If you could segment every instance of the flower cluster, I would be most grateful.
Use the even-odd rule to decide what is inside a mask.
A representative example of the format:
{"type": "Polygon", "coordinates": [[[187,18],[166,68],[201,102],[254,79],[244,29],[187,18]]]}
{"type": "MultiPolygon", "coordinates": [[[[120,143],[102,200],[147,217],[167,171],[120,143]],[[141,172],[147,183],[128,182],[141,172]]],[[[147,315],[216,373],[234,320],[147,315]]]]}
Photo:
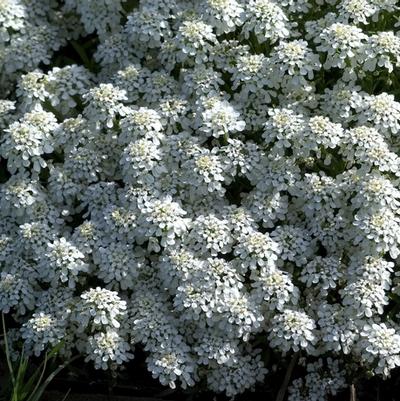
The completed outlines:
{"type": "Polygon", "coordinates": [[[147,352],[146,364],[153,377],[172,388],[206,383],[210,390],[235,396],[280,370],[288,359],[301,353],[304,377],[292,381],[288,400],[324,400],[344,388],[355,369],[387,377],[400,366],[400,96],[400,37],[397,1],[225,0],[143,0],[131,2],[116,0],[0,0],[0,127],[0,311],[8,314],[27,351],[36,355],[62,341],[62,355],[81,354],[98,369],[117,371],[134,357],[135,346],[147,352]],[[282,366],[266,366],[267,354],[282,362],[282,366]]]}

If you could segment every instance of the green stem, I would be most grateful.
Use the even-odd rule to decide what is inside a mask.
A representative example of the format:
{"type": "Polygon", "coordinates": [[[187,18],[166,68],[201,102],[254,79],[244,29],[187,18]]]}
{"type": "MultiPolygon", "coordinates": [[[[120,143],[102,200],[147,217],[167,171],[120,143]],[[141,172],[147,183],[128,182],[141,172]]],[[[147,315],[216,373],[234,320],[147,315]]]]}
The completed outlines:
{"type": "Polygon", "coordinates": [[[291,376],[296,365],[300,354],[299,352],[296,352],[293,356],[286,371],[285,377],[277,396],[276,401],[283,401],[288,387],[291,376]]]}
{"type": "Polygon", "coordinates": [[[84,65],[87,69],[91,70],[92,64],[89,58],[86,53],[85,49],[76,42],[77,41],[72,40],[71,43],[71,44],[76,52],[78,53],[84,65]]]}
{"type": "Polygon", "coordinates": [[[54,107],[51,105],[49,101],[45,101],[44,106],[46,110],[54,114],[58,121],[61,122],[64,120],[64,116],[54,107]]]}
{"type": "Polygon", "coordinates": [[[5,346],[5,350],[7,363],[11,378],[12,382],[13,388],[15,387],[15,378],[13,369],[12,364],[10,359],[10,355],[7,337],[5,322],[4,313],[2,313],[2,321],[3,331],[5,346]]]}
{"type": "Polygon", "coordinates": [[[43,367],[39,378],[32,392],[32,394],[35,394],[40,385],[42,381],[46,370],[47,364],[47,354],[45,354],[44,358],[43,367]]]}

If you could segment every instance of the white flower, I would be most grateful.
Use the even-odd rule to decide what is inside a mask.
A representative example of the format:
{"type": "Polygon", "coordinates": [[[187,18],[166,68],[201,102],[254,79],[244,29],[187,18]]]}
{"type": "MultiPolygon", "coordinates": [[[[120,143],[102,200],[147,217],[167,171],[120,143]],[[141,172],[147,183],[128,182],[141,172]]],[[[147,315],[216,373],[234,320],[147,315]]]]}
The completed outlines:
{"type": "Polygon", "coordinates": [[[361,29],[353,25],[349,25],[340,23],[335,23],[323,30],[317,41],[321,43],[316,49],[320,51],[326,52],[327,56],[324,66],[327,69],[334,67],[342,68],[355,67],[358,63],[362,61],[362,48],[368,37],[363,33],[361,29]]]}
{"type": "Polygon", "coordinates": [[[207,382],[211,390],[218,392],[225,392],[228,397],[232,397],[242,393],[251,388],[258,382],[263,380],[268,371],[264,366],[260,355],[240,355],[240,354],[235,357],[235,363],[221,366],[219,365],[215,366],[207,377],[207,382]]]}
{"type": "Polygon", "coordinates": [[[332,89],[326,88],[322,97],[323,102],[321,106],[325,114],[329,115],[334,122],[341,123],[344,127],[350,122],[357,119],[356,112],[363,107],[363,98],[360,93],[361,87],[357,86],[354,82],[346,83],[342,81],[338,81],[333,87],[332,89]]]}
{"type": "Polygon", "coordinates": [[[171,96],[176,95],[179,91],[176,80],[165,70],[152,72],[146,79],[145,86],[144,84],[140,91],[144,102],[146,102],[149,106],[153,107],[157,107],[160,99],[171,96]]]}
{"type": "Polygon", "coordinates": [[[150,73],[150,71],[143,67],[138,64],[130,63],[125,68],[117,70],[116,74],[111,77],[113,84],[117,87],[126,91],[127,98],[129,103],[133,103],[139,99],[140,93],[143,89],[144,82],[150,73]]]}
{"type": "Polygon", "coordinates": [[[359,163],[368,167],[376,166],[381,172],[390,172],[399,175],[400,160],[396,153],[392,152],[384,138],[375,128],[363,126],[358,126],[347,131],[340,146],[340,151],[347,161],[349,166],[359,163]]]}
{"type": "Polygon", "coordinates": [[[347,23],[352,22],[356,24],[360,23],[364,24],[368,24],[370,18],[377,12],[378,8],[376,4],[372,1],[366,0],[342,0],[337,7],[339,11],[340,15],[340,19],[347,23]]]}
{"type": "Polygon", "coordinates": [[[121,134],[118,139],[123,143],[126,144],[132,141],[136,141],[143,138],[147,139],[158,145],[163,138],[161,119],[160,115],[154,110],[145,107],[141,107],[136,110],[127,110],[126,115],[120,122],[121,134]]]}
{"type": "Polygon", "coordinates": [[[189,126],[190,122],[187,116],[189,110],[189,106],[188,101],[183,98],[184,97],[169,97],[161,101],[159,107],[159,112],[161,116],[161,122],[167,133],[167,134],[174,133],[180,133],[181,127],[185,129],[189,126]]]}
{"type": "Polygon", "coordinates": [[[216,191],[219,193],[224,193],[224,189],[221,184],[226,180],[223,174],[224,170],[221,158],[217,155],[203,148],[191,158],[182,165],[182,167],[187,175],[184,179],[189,186],[191,184],[193,192],[199,192],[203,195],[207,195],[208,193],[216,191]]]}
{"type": "Polygon", "coordinates": [[[35,356],[39,356],[47,346],[55,346],[62,341],[65,335],[65,322],[63,322],[51,315],[43,312],[33,313],[31,318],[27,322],[22,325],[21,332],[22,337],[25,341],[28,350],[32,350],[35,356]]]}
{"type": "Polygon", "coordinates": [[[216,42],[216,37],[213,32],[211,26],[200,20],[190,20],[186,21],[183,21],[179,28],[173,42],[178,51],[177,56],[177,62],[184,62],[192,59],[197,65],[207,61],[209,53],[211,52],[213,44],[216,42]]]}
{"type": "Polygon", "coordinates": [[[267,302],[266,307],[271,311],[275,310],[282,311],[289,304],[297,305],[300,293],[298,288],[293,283],[291,275],[284,271],[274,268],[269,267],[265,268],[261,268],[259,273],[252,272],[251,279],[252,277],[252,286],[254,289],[252,294],[257,300],[261,299],[267,302]]]}
{"type": "Polygon", "coordinates": [[[363,360],[371,366],[375,373],[389,376],[391,370],[394,369],[400,365],[400,335],[392,328],[384,323],[377,324],[373,322],[373,324],[364,326],[364,327],[361,333],[361,339],[359,343],[359,351],[363,360]]]}
{"type": "Polygon", "coordinates": [[[87,327],[91,331],[96,328],[103,327],[109,327],[117,329],[121,326],[120,320],[123,319],[126,312],[126,301],[120,299],[117,292],[111,291],[100,287],[96,287],[82,293],[74,311],[74,319],[78,325],[78,331],[83,332],[87,327]]]}
{"type": "Polygon", "coordinates": [[[240,113],[235,110],[227,101],[219,101],[211,108],[205,110],[202,114],[202,118],[203,122],[200,131],[205,133],[208,136],[213,136],[217,138],[221,136],[227,136],[231,133],[243,131],[245,127],[245,121],[240,119],[240,113]]]}
{"type": "Polygon", "coordinates": [[[88,0],[84,2],[76,0],[66,0],[65,5],[66,9],[69,10],[75,9],[78,13],[87,33],[91,33],[96,30],[100,36],[104,36],[109,32],[115,31],[117,28],[121,17],[122,9],[121,0],[112,1],[104,0],[88,0]]]}
{"type": "Polygon", "coordinates": [[[283,352],[287,352],[291,349],[296,352],[302,349],[306,350],[308,353],[312,353],[315,344],[317,339],[315,331],[316,327],[315,321],[304,312],[290,309],[284,309],[282,313],[275,315],[271,322],[270,333],[268,338],[272,347],[280,349],[283,352]]]}
{"type": "Polygon", "coordinates": [[[161,237],[161,245],[166,246],[175,244],[175,238],[180,237],[187,231],[190,219],[183,217],[187,214],[178,203],[172,201],[171,196],[167,196],[163,199],[158,199],[145,203],[143,210],[142,208],[143,218],[142,223],[144,231],[144,235],[161,237]]]}
{"type": "Polygon", "coordinates": [[[0,153],[4,158],[8,159],[8,166],[11,172],[15,173],[18,170],[32,166],[34,171],[39,172],[48,165],[42,156],[53,152],[54,148],[52,132],[57,126],[57,122],[55,116],[51,113],[39,110],[26,114],[22,120],[12,124],[5,130],[6,134],[0,141],[0,153]]]}
{"type": "Polygon", "coordinates": [[[346,379],[344,370],[338,360],[332,360],[329,356],[326,361],[320,358],[314,363],[308,363],[306,366],[307,374],[303,377],[294,380],[288,389],[289,394],[288,401],[327,401],[329,396],[334,396],[346,387],[346,379]]]}
{"type": "Polygon", "coordinates": [[[341,263],[340,259],[336,257],[328,257],[324,258],[316,256],[317,257],[305,265],[300,277],[299,280],[305,283],[307,287],[316,286],[320,286],[322,292],[326,293],[329,289],[333,289],[337,287],[337,283],[344,277],[344,267],[341,263]]]}
{"type": "Polygon", "coordinates": [[[56,239],[52,242],[47,244],[47,248],[40,260],[40,271],[44,280],[56,283],[59,281],[62,283],[68,283],[69,287],[74,288],[78,279],[78,275],[82,272],[89,272],[89,267],[85,260],[85,255],[77,248],[63,237],[56,239]]]}
{"type": "Polygon", "coordinates": [[[389,302],[389,298],[386,294],[386,285],[380,282],[372,281],[367,278],[361,278],[349,283],[347,286],[340,290],[343,304],[345,306],[350,310],[352,315],[359,317],[365,316],[369,318],[377,314],[383,314],[384,308],[389,302]]]}
{"type": "Polygon", "coordinates": [[[46,89],[46,76],[38,69],[27,73],[21,76],[17,84],[16,94],[22,103],[22,109],[26,111],[32,110],[34,108],[49,95],[46,89]]]}
{"type": "Polygon", "coordinates": [[[318,55],[312,52],[305,40],[293,40],[295,41],[281,42],[275,49],[271,56],[271,62],[274,66],[273,69],[277,80],[281,77],[287,74],[292,77],[291,83],[295,86],[301,85],[304,81],[302,81],[301,77],[305,77],[311,81],[314,77],[314,71],[319,71],[321,64],[318,55]]]}
{"type": "Polygon", "coordinates": [[[227,339],[213,329],[209,331],[200,331],[197,342],[193,348],[199,358],[199,363],[206,365],[211,365],[215,360],[219,365],[228,364],[235,364],[235,358],[239,351],[238,346],[238,340],[227,339]]]}
{"type": "Polygon", "coordinates": [[[74,65],[69,65],[62,68],[55,67],[46,75],[46,88],[50,102],[51,102],[52,106],[60,106],[61,112],[68,114],[69,109],[76,106],[76,102],[73,98],[77,96],[79,97],[86,93],[90,86],[93,78],[88,70],[82,66],[74,65]]]}
{"type": "Polygon", "coordinates": [[[400,196],[400,190],[394,186],[392,182],[380,173],[374,172],[371,174],[363,174],[355,176],[355,183],[351,184],[357,189],[356,195],[350,200],[354,208],[365,209],[373,209],[382,207],[390,209],[394,211],[399,206],[400,196]]]}
{"type": "Polygon", "coordinates": [[[366,96],[363,103],[364,109],[358,118],[360,124],[368,123],[378,130],[380,132],[395,135],[400,131],[400,103],[394,100],[394,96],[387,93],[382,93],[376,96],[366,96]]]}
{"type": "Polygon", "coordinates": [[[362,325],[363,321],[359,318],[349,318],[352,314],[352,310],[337,303],[331,304],[324,302],[318,307],[318,325],[320,329],[320,336],[323,342],[322,345],[323,349],[342,352],[346,355],[353,351],[356,340],[359,338],[360,324],[362,325]]]}
{"type": "Polygon", "coordinates": [[[232,248],[233,240],[231,233],[231,229],[227,220],[218,218],[217,216],[211,214],[207,216],[201,215],[191,223],[191,230],[187,238],[190,247],[199,252],[203,253],[209,250],[214,257],[219,253],[225,254],[230,252],[232,248]]]}
{"type": "Polygon", "coordinates": [[[101,332],[88,337],[86,351],[87,356],[84,361],[93,361],[96,369],[101,369],[106,370],[110,368],[115,370],[117,366],[127,362],[131,359],[133,359],[133,355],[130,351],[131,347],[125,339],[119,335],[116,331],[110,329],[105,332],[101,332]]]}
{"type": "Polygon", "coordinates": [[[173,303],[174,309],[175,311],[179,312],[181,321],[196,322],[212,321],[213,319],[217,319],[216,314],[216,293],[213,287],[209,285],[204,279],[197,280],[196,286],[190,282],[185,283],[177,287],[173,303]]]}
{"type": "Polygon", "coordinates": [[[364,70],[369,71],[374,71],[377,67],[386,68],[391,73],[395,67],[399,67],[400,63],[400,38],[390,31],[388,32],[379,32],[376,34],[370,36],[367,44],[365,45],[364,50],[366,57],[363,66],[364,70]]]}
{"type": "Polygon", "coordinates": [[[247,96],[250,91],[255,93],[265,87],[270,87],[272,83],[269,72],[270,67],[267,58],[261,54],[251,54],[247,53],[240,56],[235,61],[235,68],[233,68],[233,84],[232,89],[242,88],[241,101],[247,96]]]}
{"type": "MultiPolygon", "coordinates": [[[[120,68],[125,68],[132,64],[136,64],[138,61],[136,54],[137,49],[132,46],[127,47],[127,43],[129,43],[129,35],[125,31],[117,32],[106,36],[104,40],[99,44],[94,54],[94,58],[103,68],[107,73],[107,77],[111,71],[114,72],[120,68]]],[[[120,89],[124,89],[123,85],[120,89]]]]}
{"type": "Polygon", "coordinates": [[[165,167],[161,164],[162,156],[162,150],[152,141],[149,139],[143,138],[136,141],[130,142],[124,150],[120,162],[124,176],[124,180],[128,183],[135,183],[135,182],[147,184],[152,184],[156,178],[165,172],[165,167]]]}
{"type": "Polygon", "coordinates": [[[100,84],[99,86],[91,89],[83,97],[86,104],[84,112],[85,116],[95,121],[95,126],[98,130],[102,124],[99,123],[104,123],[109,128],[113,127],[114,123],[114,118],[118,115],[125,116],[125,108],[122,102],[127,100],[126,91],[113,86],[112,84],[100,84]]]}
{"type": "Polygon", "coordinates": [[[222,293],[218,295],[216,302],[216,311],[223,316],[218,323],[218,327],[225,332],[227,336],[242,337],[244,341],[248,340],[251,333],[254,333],[260,331],[262,322],[264,321],[264,317],[261,311],[261,307],[244,291],[234,287],[226,287],[222,289],[222,293]]]}
{"type": "Polygon", "coordinates": [[[170,386],[173,390],[176,386],[175,382],[179,380],[182,388],[186,388],[194,385],[197,378],[196,366],[195,362],[189,353],[187,347],[183,344],[178,348],[171,349],[170,347],[162,348],[155,352],[147,358],[148,369],[151,371],[153,378],[158,378],[161,384],[170,386]]]}
{"type": "Polygon", "coordinates": [[[297,266],[303,265],[307,260],[313,250],[312,241],[307,231],[299,227],[288,225],[283,225],[278,227],[271,233],[271,237],[279,246],[279,257],[280,259],[294,262],[297,266]]]}
{"type": "Polygon", "coordinates": [[[13,112],[14,114],[15,108],[15,101],[5,100],[0,100],[0,130],[3,131],[12,121],[14,117],[13,112]]]}
{"type": "Polygon", "coordinates": [[[181,72],[183,79],[184,83],[182,87],[182,91],[186,94],[191,95],[195,94],[199,96],[204,95],[208,95],[212,93],[219,93],[220,86],[224,84],[220,73],[211,68],[207,68],[205,65],[201,64],[196,66],[192,69],[182,69],[181,72]]]}
{"type": "MultiPolygon", "coordinates": [[[[340,124],[333,123],[326,117],[319,116],[315,116],[310,118],[308,122],[308,127],[311,132],[307,132],[307,141],[311,142],[310,147],[312,146],[315,152],[315,147],[313,142],[320,146],[322,145],[326,148],[330,148],[334,149],[339,145],[343,138],[344,134],[343,130],[340,124]]],[[[317,153],[319,155],[318,150],[317,153]]]]}
{"type": "Polygon", "coordinates": [[[42,204],[46,198],[43,188],[39,185],[38,180],[30,179],[23,174],[16,174],[11,177],[4,185],[0,186],[0,203],[2,211],[8,211],[13,216],[21,216],[25,214],[30,214],[37,204],[42,204]]]}
{"type": "Polygon", "coordinates": [[[15,31],[21,30],[24,25],[24,20],[26,17],[26,12],[23,4],[18,0],[3,0],[0,6],[0,26],[4,27],[5,33],[1,32],[0,36],[4,35],[7,40],[7,29],[11,29],[15,31]]]}
{"type": "Polygon", "coordinates": [[[33,284],[35,283],[29,281],[17,273],[11,273],[1,272],[0,277],[0,310],[4,313],[9,313],[10,309],[16,309],[21,316],[27,312],[25,311],[34,309],[35,296],[33,284]]]}
{"type": "Polygon", "coordinates": [[[114,242],[110,244],[101,244],[93,250],[93,260],[97,267],[94,272],[95,275],[106,283],[111,288],[120,288],[123,290],[134,287],[133,286],[134,279],[139,275],[139,269],[144,263],[142,256],[138,250],[134,250],[132,246],[123,242],[114,242]]]}
{"type": "Polygon", "coordinates": [[[55,24],[39,22],[37,25],[34,21],[24,20],[24,29],[18,31],[11,35],[9,41],[1,53],[2,64],[5,72],[10,79],[16,71],[32,71],[41,63],[49,66],[53,52],[57,50],[65,43],[65,39],[61,33],[60,26],[55,24]]]}
{"type": "MultiPolygon", "coordinates": [[[[127,207],[120,206],[116,206],[112,204],[108,204],[103,210],[104,224],[101,225],[101,229],[106,231],[108,236],[112,237],[112,239],[121,242],[127,239],[131,241],[136,238],[137,232],[136,228],[138,224],[136,211],[128,209],[127,207]]],[[[85,235],[91,237],[94,231],[93,223],[89,222],[86,222],[86,226],[80,226],[83,228],[85,235]]]]}
{"type": "Polygon", "coordinates": [[[253,270],[257,268],[257,266],[274,266],[280,252],[280,248],[279,243],[275,242],[269,235],[257,231],[253,231],[238,238],[238,243],[235,247],[234,251],[234,255],[237,256],[237,261],[241,269],[246,270],[249,268],[253,270]]]}
{"type": "Polygon", "coordinates": [[[243,33],[246,38],[250,37],[250,32],[254,32],[259,42],[261,43],[266,41],[275,42],[280,39],[285,38],[289,36],[289,30],[290,26],[287,17],[284,12],[279,6],[278,4],[270,0],[250,0],[246,7],[246,13],[245,22],[243,26],[243,33]]]}
{"type": "Polygon", "coordinates": [[[262,221],[262,225],[269,228],[274,227],[277,220],[283,220],[287,212],[288,203],[288,199],[286,195],[281,195],[281,191],[275,191],[270,193],[258,190],[252,190],[243,200],[243,204],[253,217],[255,221],[262,221]]]}
{"type": "Polygon", "coordinates": [[[348,276],[352,279],[363,278],[368,280],[372,283],[380,283],[384,288],[389,289],[392,283],[391,276],[393,272],[394,263],[386,261],[382,258],[369,256],[365,257],[359,255],[355,255],[352,259],[348,269],[348,276]]]}
{"type": "Polygon", "coordinates": [[[209,24],[216,28],[217,35],[234,31],[238,26],[242,25],[244,17],[244,9],[240,2],[233,0],[206,0],[200,10],[200,12],[205,14],[204,17],[209,24]]]}
{"type": "Polygon", "coordinates": [[[197,259],[191,251],[185,248],[180,248],[176,249],[172,248],[168,248],[166,254],[161,257],[159,268],[159,276],[166,287],[174,292],[181,283],[191,280],[195,272],[200,269],[203,269],[204,263],[199,259],[197,259]]]}
{"type": "Polygon", "coordinates": [[[272,109],[268,111],[270,117],[265,124],[263,136],[267,143],[277,141],[276,144],[277,148],[290,147],[291,145],[291,139],[298,138],[298,133],[302,131],[305,124],[303,115],[296,115],[294,111],[289,109],[272,109]]]}
{"type": "Polygon", "coordinates": [[[236,62],[239,57],[248,54],[250,49],[248,45],[240,43],[240,41],[236,40],[219,40],[215,45],[211,54],[210,58],[218,69],[232,73],[235,69],[236,62]]]}
{"type": "Polygon", "coordinates": [[[357,213],[354,217],[354,226],[361,230],[356,235],[354,242],[355,244],[359,244],[370,252],[389,252],[392,258],[396,259],[400,253],[400,216],[389,209],[384,209],[382,210],[357,213]]]}
{"type": "Polygon", "coordinates": [[[132,295],[131,302],[131,306],[129,310],[130,316],[129,322],[131,330],[131,343],[140,342],[144,344],[146,350],[153,352],[158,350],[162,346],[169,344],[173,344],[177,345],[184,341],[182,336],[178,333],[177,323],[170,311],[171,306],[165,295],[166,293],[154,291],[154,285],[148,283],[136,288],[132,295]]]}
{"type": "Polygon", "coordinates": [[[107,160],[107,156],[104,153],[97,151],[90,146],[82,146],[74,149],[66,155],[64,165],[64,171],[69,178],[73,182],[93,183],[98,181],[99,177],[104,171],[103,163],[107,160]]]}
{"type": "Polygon", "coordinates": [[[158,48],[164,39],[171,36],[171,31],[166,16],[154,10],[143,7],[142,9],[133,11],[128,17],[124,29],[130,41],[136,46],[154,48],[158,48]]]}

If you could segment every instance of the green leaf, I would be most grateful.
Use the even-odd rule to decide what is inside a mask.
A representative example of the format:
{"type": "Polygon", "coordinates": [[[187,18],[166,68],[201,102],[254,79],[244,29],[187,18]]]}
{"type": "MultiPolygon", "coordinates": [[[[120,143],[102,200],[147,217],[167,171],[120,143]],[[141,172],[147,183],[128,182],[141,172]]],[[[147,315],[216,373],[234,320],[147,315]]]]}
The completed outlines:
{"type": "Polygon", "coordinates": [[[39,383],[41,382],[43,377],[41,375],[40,382],[38,382],[38,386],[36,386],[34,391],[31,395],[26,401],[39,401],[47,387],[57,374],[61,371],[73,361],[80,357],[79,356],[75,356],[75,357],[66,362],[62,364],[50,374],[42,384],[39,383]]]}
{"type": "Polygon", "coordinates": [[[2,323],[3,331],[5,346],[5,350],[7,363],[12,382],[13,386],[14,388],[15,386],[15,380],[14,371],[12,366],[8,344],[6,329],[4,314],[3,312],[2,315],[2,323]]]}
{"type": "MultiPolygon", "coordinates": [[[[42,366],[40,376],[33,390],[32,391],[31,395],[28,399],[28,401],[30,400],[32,396],[36,393],[39,388],[40,384],[42,381],[46,370],[48,358],[46,353],[45,355],[45,358],[43,363],[40,365],[42,366]]],[[[38,370],[38,372],[40,368],[39,366],[38,370]]]]}

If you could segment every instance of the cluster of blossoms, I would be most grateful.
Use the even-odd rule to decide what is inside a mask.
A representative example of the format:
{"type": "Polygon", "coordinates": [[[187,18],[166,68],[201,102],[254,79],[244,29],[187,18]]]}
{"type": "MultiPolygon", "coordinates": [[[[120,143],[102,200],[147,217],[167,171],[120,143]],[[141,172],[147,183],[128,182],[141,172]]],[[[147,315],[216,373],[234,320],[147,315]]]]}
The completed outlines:
{"type": "Polygon", "coordinates": [[[5,98],[0,101],[0,310],[16,322],[15,338],[25,342],[25,349],[37,355],[63,340],[61,353],[67,357],[78,352],[98,369],[115,371],[134,357],[134,348],[140,346],[147,352],[147,369],[164,385],[186,387],[204,381],[210,390],[234,396],[266,380],[275,370],[265,364],[266,349],[285,360],[301,352],[303,377],[293,379],[288,400],[322,401],[344,389],[355,368],[386,377],[400,366],[400,35],[396,0],[282,0],[140,0],[137,5],[118,0],[72,0],[56,1],[0,0],[0,87],[5,98]],[[84,65],[62,56],[64,46],[77,49],[84,65]]]}

